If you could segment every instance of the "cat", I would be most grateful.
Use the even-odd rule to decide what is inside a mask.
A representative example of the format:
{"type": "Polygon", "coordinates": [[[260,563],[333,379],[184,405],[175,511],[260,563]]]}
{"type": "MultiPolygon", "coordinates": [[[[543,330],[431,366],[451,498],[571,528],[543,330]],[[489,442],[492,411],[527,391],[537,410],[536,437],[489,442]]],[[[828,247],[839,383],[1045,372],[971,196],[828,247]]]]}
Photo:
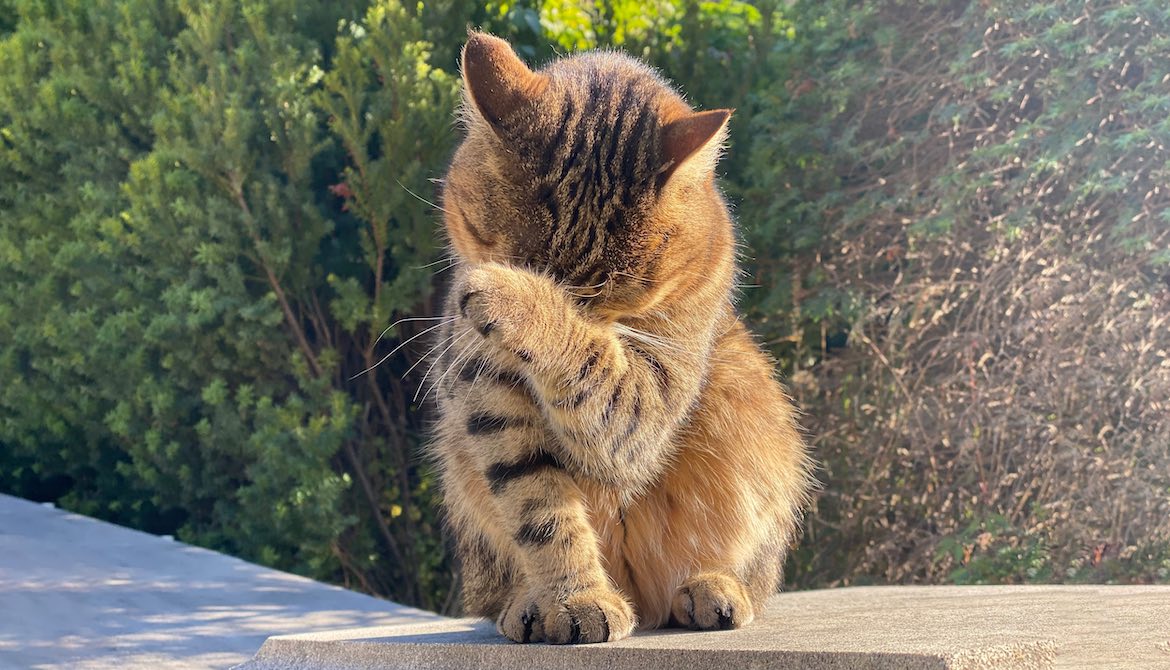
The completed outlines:
{"type": "Polygon", "coordinates": [[[795,409],[773,375],[774,364],[757,346],[734,310],[735,236],[731,216],[713,178],[730,110],[695,112],[653,69],[619,53],[598,51],[562,58],[533,73],[500,38],[472,32],[462,54],[464,137],[443,180],[441,209],[456,264],[436,350],[438,415],[433,442],[447,517],[461,564],[465,612],[495,619],[499,633],[516,642],[585,643],[619,640],[636,629],[674,625],[703,630],[736,628],[749,623],[779,586],[785,557],[797,534],[813,482],[811,459],[794,420],[795,409]]]}

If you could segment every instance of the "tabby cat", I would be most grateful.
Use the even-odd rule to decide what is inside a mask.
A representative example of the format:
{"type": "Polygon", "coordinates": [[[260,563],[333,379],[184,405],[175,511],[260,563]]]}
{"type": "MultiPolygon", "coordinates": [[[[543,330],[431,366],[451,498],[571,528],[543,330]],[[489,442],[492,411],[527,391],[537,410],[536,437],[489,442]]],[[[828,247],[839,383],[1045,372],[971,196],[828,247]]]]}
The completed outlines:
{"type": "Polygon", "coordinates": [[[694,112],[652,69],[618,53],[595,52],[563,58],[534,73],[498,38],[473,32],[462,54],[466,138],[454,156],[443,186],[444,224],[457,261],[435,361],[439,416],[434,443],[449,522],[457,539],[466,612],[496,619],[499,632],[517,642],[582,643],[620,640],[634,630],[674,624],[704,631],[747,625],[779,585],[784,558],[796,535],[812,482],[807,451],[795,425],[793,407],[733,307],[735,236],[727,207],[712,177],[731,111],[694,112]]]}

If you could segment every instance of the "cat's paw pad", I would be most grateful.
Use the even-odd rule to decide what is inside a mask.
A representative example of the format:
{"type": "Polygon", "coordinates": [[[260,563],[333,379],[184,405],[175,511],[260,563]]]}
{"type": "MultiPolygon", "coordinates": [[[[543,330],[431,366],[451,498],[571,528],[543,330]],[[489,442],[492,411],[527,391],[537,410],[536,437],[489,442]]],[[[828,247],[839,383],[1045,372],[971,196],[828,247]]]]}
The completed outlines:
{"type": "Polygon", "coordinates": [[[507,603],[501,611],[496,623],[498,632],[512,641],[519,643],[538,642],[544,640],[543,623],[539,604],[534,600],[522,597],[513,599],[507,603]]]}
{"type": "Polygon", "coordinates": [[[741,627],[750,623],[754,616],[753,608],[742,585],[734,578],[723,574],[710,573],[689,578],[678,588],[672,602],[672,617],[682,626],[697,630],[726,630],[741,627]]]}
{"type": "Polygon", "coordinates": [[[575,593],[557,604],[545,617],[542,628],[547,642],[554,644],[577,644],[616,641],[629,636],[637,623],[632,607],[620,594],[608,589],[591,589],[575,593]]]}

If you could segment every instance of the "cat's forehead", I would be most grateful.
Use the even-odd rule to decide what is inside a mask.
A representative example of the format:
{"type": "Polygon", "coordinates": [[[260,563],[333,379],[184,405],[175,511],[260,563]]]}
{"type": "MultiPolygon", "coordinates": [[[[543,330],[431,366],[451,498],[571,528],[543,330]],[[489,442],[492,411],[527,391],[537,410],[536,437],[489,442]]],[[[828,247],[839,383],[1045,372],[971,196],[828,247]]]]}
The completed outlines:
{"type": "Polygon", "coordinates": [[[549,76],[550,86],[542,108],[550,112],[554,108],[563,109],[557,102],[566,99],[576,102],[619,100],[626,106],[619,110],[613,109],[599,120],[615,121],[621,112],[636,113],[644,109],[660,124],[663,111],[682,103],[680,96],[650,67],[623,54],[615,52],[597,51],[555,61],[540,71],[549,76]]]}
{"type": "Polygon", "coordinates": [[[616,80],[636,84],[650,91],[673,93],[673,89],[650,66],[619,52],[603,50],[597,50],[553,61],[538,71],[565,87],[574,86],[583,90],[599,90],[602,84],[616,80]]]}
{"type": "Polygon", "coordinates": [[[539,72],[549,77],[549,85],[528,118],[512,127],[516,143],[512,155],[533,169],[547,187],[550,170],[559,177],[556,181],[573,178],[595,181],[606,178],[643,182],[648,175],[638,173],[655,166],[664,105],[682,101],[651,68],[623,54],[602,51],[583,54],[555,61],[539,72]],[[591,165],[593,169],[570,170],[591,165]]]}
{"type": "Polygon", "coordinates": [[[526,193],[534,213],[532,224],[516,240],[517,252],[560,277],[579,283],[591,283],[615,269],[629,267],[638,252],[631,240],[643,236],[645,203],[656,194],[661,169],[659,108],[665,84],[649,68],[623,55],[601,52],[560,60],[541,72],[550,75],[550,85],[541,98],[537,119],[520,126],[507,153],[521,168],[515,185],[526,193]]]}

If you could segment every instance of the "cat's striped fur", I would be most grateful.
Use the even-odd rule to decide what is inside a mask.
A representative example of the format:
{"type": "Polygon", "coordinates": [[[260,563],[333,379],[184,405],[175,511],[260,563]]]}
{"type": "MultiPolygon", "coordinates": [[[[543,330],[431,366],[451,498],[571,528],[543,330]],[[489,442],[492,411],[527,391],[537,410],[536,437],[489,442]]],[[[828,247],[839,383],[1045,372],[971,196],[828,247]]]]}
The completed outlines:
{"type": "Polygon", "coordinates": [[[592,642],[625,638],[635,626],[656,627],[672,622],[702,630],[744,625],[779,584],[783,559],[796,533],[811,481],[809,459],[795,425],[793,408],[733,308],[734,234],[728,210],[714,183],[713,172],[729,111],[694,112],[649,68],[616,53],[597,52],[565,58],[532,73],[499,38],[473,33],[463,53],[467,137],[454,157],[442,191],[446,229],[458,261],[447,304],[436,374],[440,409],[434,447],[441,469],[446,509],[458,543],[466,611],[496,618],[500,632],[515,641],[592,642]]]}

